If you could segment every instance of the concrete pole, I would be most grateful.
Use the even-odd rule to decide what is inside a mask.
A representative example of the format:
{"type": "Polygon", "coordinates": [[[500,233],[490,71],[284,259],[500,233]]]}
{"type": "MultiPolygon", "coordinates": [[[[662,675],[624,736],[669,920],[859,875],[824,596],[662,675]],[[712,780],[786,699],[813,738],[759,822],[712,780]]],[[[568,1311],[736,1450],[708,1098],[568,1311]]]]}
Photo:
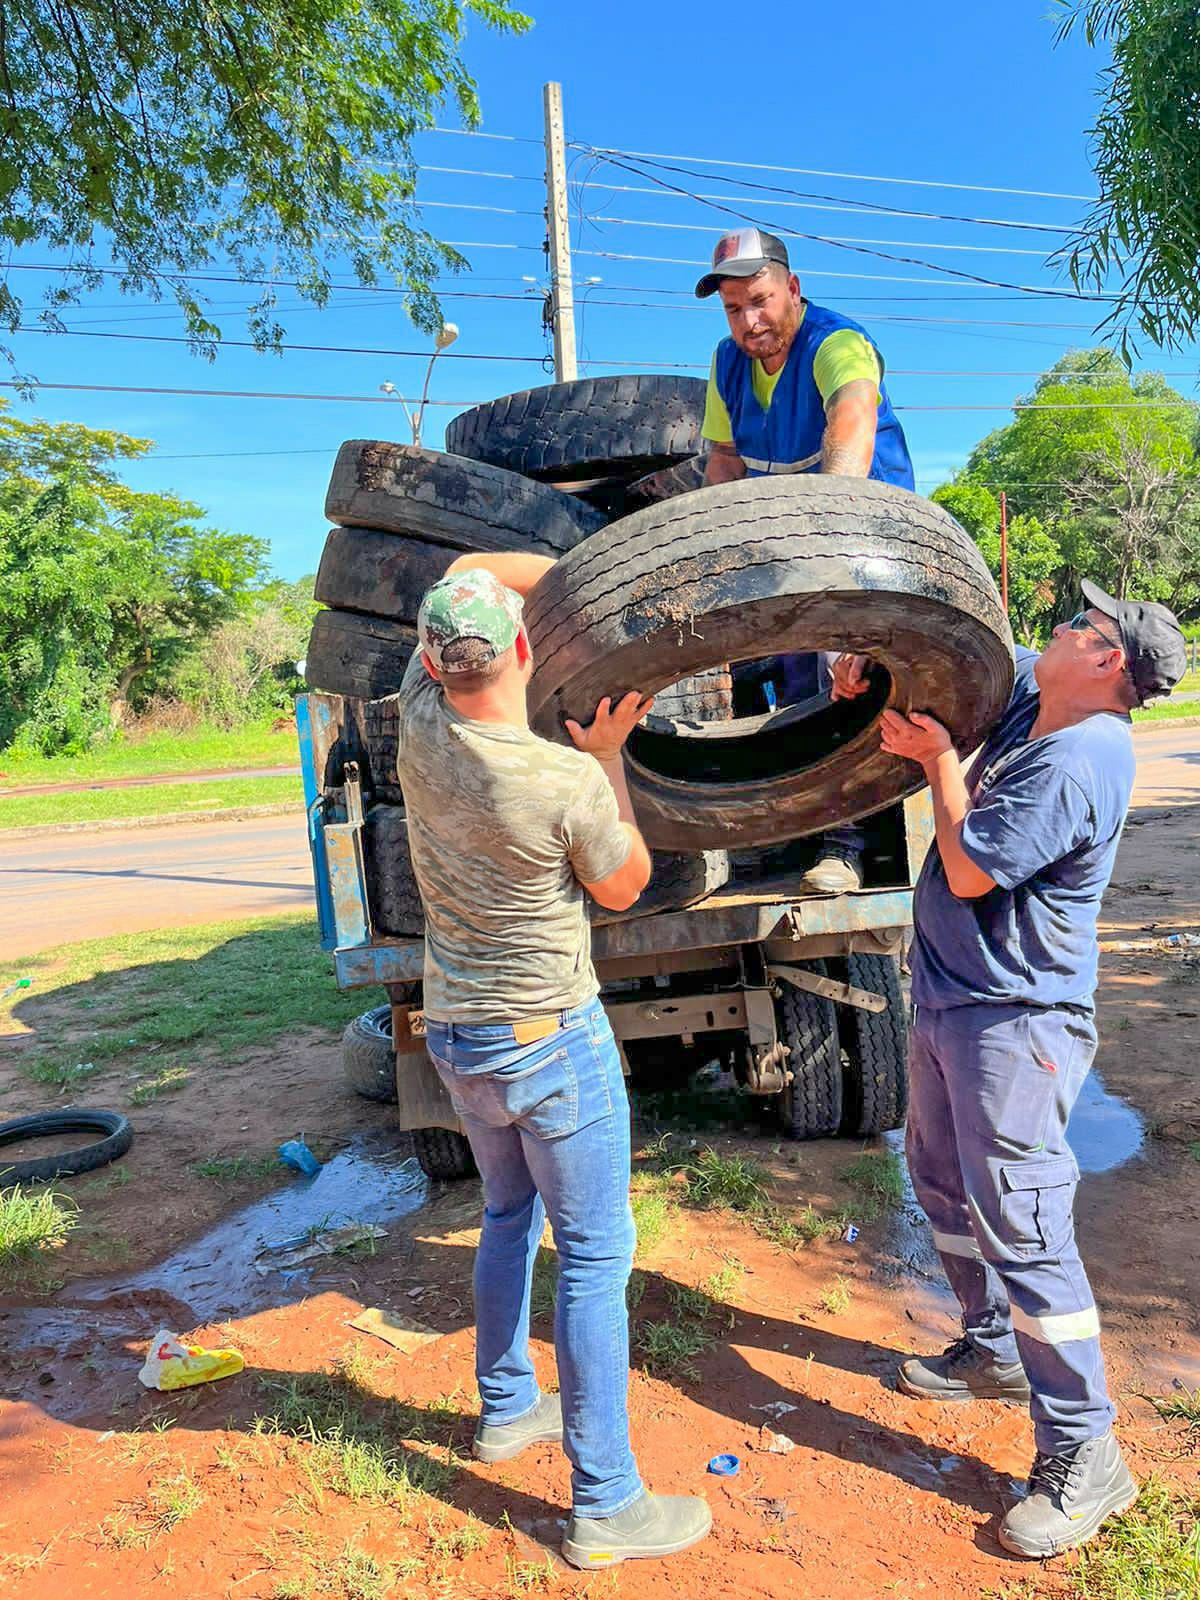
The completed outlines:
{"type": "Polygon", "coordinates": [[[565,139],[561,84],[552,82],[543,85],[547,201],[546,210],[550,263],[552,324],[556,378],[559,382],[576,380],[577,365],[568,199],[565,170],[565,139]]]}

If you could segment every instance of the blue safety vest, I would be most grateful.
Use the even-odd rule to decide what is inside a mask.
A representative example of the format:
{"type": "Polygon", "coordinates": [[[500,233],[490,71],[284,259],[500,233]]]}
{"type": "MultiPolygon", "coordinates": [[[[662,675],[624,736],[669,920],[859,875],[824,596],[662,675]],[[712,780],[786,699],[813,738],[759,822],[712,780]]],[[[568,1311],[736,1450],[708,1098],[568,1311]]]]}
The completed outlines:
{"type": "Polygon", "coordinates": [[[874,455],[868,477],[914,489],[914,474],[905,438],[882,381],[883,359],[873,341],[857,323],[829,309],[806,303],[805,314],[776,384],[769,409],[764,410],[752,387],[752,359],[742,352],[731,337],[721,341],[716,351],[715,372],[717,389],[730,417],[734,447],[751,475],[819,471],[826,418],[824,404],[814,377],[814,357],[824,339],[839,329],[850,329],[863,335],[874,349],[880,364],[880,397],[874,455]]]}

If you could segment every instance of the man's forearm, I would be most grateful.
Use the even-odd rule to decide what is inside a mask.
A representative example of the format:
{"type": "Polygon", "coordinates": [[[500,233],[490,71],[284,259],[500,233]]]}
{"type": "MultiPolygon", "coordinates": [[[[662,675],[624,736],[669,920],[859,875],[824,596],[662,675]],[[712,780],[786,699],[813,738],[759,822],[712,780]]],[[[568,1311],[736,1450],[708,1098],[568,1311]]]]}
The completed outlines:
{"type": "Polygon", "coordinates": [[[878,396],[875,386],[859,379],[842,386],[831,399],[826,414],[826,425],[822,443],[821,472],[827,474],[868,477],[874,455],[877,421],[878,396]]]}
{"type": "Polygon", "coordinates": [[[961,837],[963,823],[970,808],[970,799],[957,752],[949,748],[923,766],[932,797],[937,846],[951,891],[962,898],[976,898],[995,886],[994,881],[973,862],[962,846],[961,837]]]}
{"type": "Polygon", "coordinates": [[[614,759],[600,760],[601,767],[613,791],[617,804],[619,818],[631,839],[631,858],[640,861],[643,873],[642,888],[649,879],[651,868],[650,855],[637,822],[628,788],[622,755],[618,754],[614,759]]]}
{"type": "Polygon", "coordinates": [[[469,553],[456,557],[447,568],[447,574],[472,568],[482,568],[488,571],[504,585],[525,599],[541,579],[556,563],[553,558],[517,552],[495,552],[491,553],[469,553]]]}
{"type": "Polygon", "coordinates": [[[704,481],[707,486],[738,480],[746,476],[745,463],[732,445],[715,443],[711,445],[705,468],[704,481]]]}

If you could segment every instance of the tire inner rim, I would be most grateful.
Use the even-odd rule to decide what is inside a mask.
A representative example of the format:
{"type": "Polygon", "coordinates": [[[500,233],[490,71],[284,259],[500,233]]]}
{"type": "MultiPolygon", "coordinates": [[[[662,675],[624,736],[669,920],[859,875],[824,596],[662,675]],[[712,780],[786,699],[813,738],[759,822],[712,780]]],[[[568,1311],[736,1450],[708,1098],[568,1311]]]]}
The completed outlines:
{"type": "Polygon", "coordinates": [[[827,692],[762,715],[712,722],[670,719],[651,715],[629,735],[626,748],[630,761],[650,774],[693,784],[726,785],[784,778],[813,767],[862,734],[877,718],[891,695],[891,677],[878,664],[870,670],[867,692],[854,699],[833,701],[827,692]]]}

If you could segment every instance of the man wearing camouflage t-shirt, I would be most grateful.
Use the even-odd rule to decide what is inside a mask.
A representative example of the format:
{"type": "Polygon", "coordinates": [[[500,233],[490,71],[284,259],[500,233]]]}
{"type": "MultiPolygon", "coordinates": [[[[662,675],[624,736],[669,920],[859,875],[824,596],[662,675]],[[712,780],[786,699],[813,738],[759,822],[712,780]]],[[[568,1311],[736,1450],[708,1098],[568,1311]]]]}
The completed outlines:
{"type": "Polygon", "coordinates": [[[650,861],[630,804],[620,753],[628,734],[650,707],[637,692],[600,704],[590,727],[567,723],[576,750],[549,743],[529,731],[525,696],[533,659],[521,619],[523,599],[553,563],[533,555],[460,556],[423,599],[418,618],[419,642],[401,685],[398,773],[404,791],[413,864],[426,915],[425,1011],[429,1052],[466,1130],[483,1181],[485,1208],[474,1281],[481,1416],[473,1451],[484,1462],[507,1461],[533,1443],[562,1439],[572,1466],[572,1514],[562,1545],[567,1560],[585,1570],[685,1549],[706,1535],[712,1518],[702,1498],[652,1496],[641,1484],[627,1434],[628,1324],[625,1294],[635,1240],[629,1201],[629,1113],[616,1045],[597,993],[585,894],[612,910],[632,906],[649,879],[650,861]],[[533,1264],[548,1214],[559,1255],[555,1340],[561,1395],[541,1395],[527,1349],[533,1264]]]}

